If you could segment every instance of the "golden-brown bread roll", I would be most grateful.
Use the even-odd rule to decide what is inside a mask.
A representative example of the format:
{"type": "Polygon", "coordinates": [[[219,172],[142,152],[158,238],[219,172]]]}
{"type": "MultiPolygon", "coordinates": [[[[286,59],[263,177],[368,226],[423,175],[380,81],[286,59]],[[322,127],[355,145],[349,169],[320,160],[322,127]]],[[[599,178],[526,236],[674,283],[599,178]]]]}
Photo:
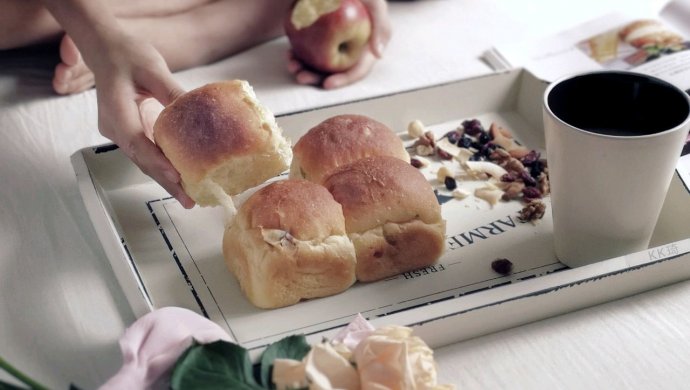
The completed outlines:
{"type": "Polygon", "coordinates": [[[341,207],[324,187],[304,180],[289,179],[274,182],[252,194],[240,208],[231,225],[226,228],[223,241],[223,253],[228,267],[238,280],[244,293],[253,304],[261,308],[276,308],[294,304],[303,299],[322,297],[339,293],[345,290],[355,282],[355,254],[353,245],[346,235],[344,218],[341,207]]]}
{"type": "Polygon", "coordinates": [[[400,138],[387,126],[369,117],[361,115],[338,115],[325,120],[309,130],[293,147],[293,158],[290,169],[290,178],[302,178],[321,184],[326,176],[336,168],[368,156],[381,155],[396,157],[409,163],[410,158],[400,138]]]}
{"type": "Polygon", "coordinates": [[[430,184],[418,170],[402,160],[388,156],[372,156],[355,162],[337,169],[325,180],[324,185],[338,202],[342,205],[347,232],[354,245],[357,259],[356,275],[359,281],[375,281],[435,263],[444,251],[445,245],[445,223],[441,215],[441,208],[430,184]]]}
{"type": "Polygon", "coordinates": [[[272,113],[258,102],[251,86],[243,79],[211,83],[190,91],[179,97],[163,110],[154,125],[154,140],[181,175],[182,185],[189,196],[202,206],[218,205],[227,201],[228,195],[235,195],[285,171],[289,165],[292,154],[289,142],[283,137],[272,113]]]}

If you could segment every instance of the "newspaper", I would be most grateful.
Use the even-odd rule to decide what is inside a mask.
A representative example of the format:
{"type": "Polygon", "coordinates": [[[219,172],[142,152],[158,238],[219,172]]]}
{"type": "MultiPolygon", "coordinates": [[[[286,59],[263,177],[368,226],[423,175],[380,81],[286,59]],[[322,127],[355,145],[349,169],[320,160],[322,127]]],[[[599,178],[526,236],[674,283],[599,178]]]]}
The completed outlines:
{"type": "MultiPolygon", "coordinates": [[[[605,69],[622,70],[630,70],[654,76],[667,81],[690,93],[690,0],[675,0],[666,5],[659,14],[652,17],[619,13],[608,14],[542,40],[516,44],[512,43],[497,46],[485,53],[484,58],[496,71],[522,67],[527,69],[540,79],[550,82],[562,77],[580,72],[605,69]]],[[[686,186],[690,191],[690,135],[685,144],[676,170],[686,186]]]]}

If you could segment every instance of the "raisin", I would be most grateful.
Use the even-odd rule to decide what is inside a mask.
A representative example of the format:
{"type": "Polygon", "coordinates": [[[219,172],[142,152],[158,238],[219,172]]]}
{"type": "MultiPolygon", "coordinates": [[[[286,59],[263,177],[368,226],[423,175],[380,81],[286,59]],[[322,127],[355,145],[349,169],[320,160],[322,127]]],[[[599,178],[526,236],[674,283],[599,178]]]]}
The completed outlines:
{"type": "Polygon", "coordinates": [[[444,183],[447,189],[452,191],[453,190],[457,188],[457,184],[456,180],[452,177],[448,176],[446,176],[444,180],[444,183]]]}
{"type": "Polygon", "coordinates": [[[453,144],[457,144],[461,137],[461,135],[458,131],[454,130],[449,132],[444,136],[448,139],[449,142],[453,144]]]}
{"type": "Polygon", "coordinates": [[[533,187],[537,185],[537,183],[535,179],[526,171],[522,171],[521,174],[521,178],[527,187],[528,186],[533,187]]]}
{"type": "Polygon", "coordinates": [[[525,166],[530,166],[539,161],[540,157],[540,153],[534,150],[532,150],[520,160],[525,166]]]}
{"type": "Polygon", "coordinates": [[[483,132],[478,136],[478,140],[481,145],[484,145],[491,141],[491,139],[490,135],[484,132],[483,132]]]}
{"type": "Polygon", "coordinates": [[[535,199],[540,199],[542,198],[542,194],[540,190],[538,188],[534,187],[525,187],[523,190],[523,198],[528,202],[535,199]]]}
{"type": "Polygon", "coordinates": [[[491,268],[496,272],[502,275],[507,275],[511,273],[512,273],[513,267],[513,263],[509,260],[504,258],[500,258],[495,260],[491,263],[491,268]]]}
{"type": "Polygon", "coordinates": [[[501,177],[501,181],[504,182],[513,182],[517,180],[518,179],[517,175],[513,172],[508,172],[501,177]]]}
{"type": "Polygon", "coordinates": [[[542,160],[537,160],[533,162],[532,161],[530,168],[530,175],[535,178],[538,178],[543,171],[544,169],[544,164],[542,160]]]}
{"type": "Polygon", "coordinates": [[[414,158],[411,158],[410,162],[413,167],[417,168],[421,168],[423,167],[423,163],[418,159],[414,158]]]}
{"type": "Polygon", "coordinates": [[[458,146],[466,148],[472,147],[471,146],[473,142],[471,138],[465,135],[464,135],[462,136],[461,136],[458,142],[458,146]]]}
{"type": "Polygon", "coordinates": [[[464,129],[467,134],[472,136],[476,136],[485,131],[482,126],[480,121],[476,119],[469,119],[471,120],[466,120],[462,122],[462,125],[464,129]]]}
{"type": "Polygon", "coordinates": [[[491,154],[493,153],[496,147],[494,144],[489,142],[483,145],[480,150],[481,155],[487,158],[488,159],[490,159],[491,154]]]}

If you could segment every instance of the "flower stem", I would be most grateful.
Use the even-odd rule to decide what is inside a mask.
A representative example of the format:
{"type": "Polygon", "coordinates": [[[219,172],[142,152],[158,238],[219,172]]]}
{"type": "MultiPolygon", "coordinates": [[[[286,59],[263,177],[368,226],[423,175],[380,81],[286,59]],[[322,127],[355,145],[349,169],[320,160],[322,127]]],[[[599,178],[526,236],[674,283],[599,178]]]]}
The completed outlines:
{"type": "Polygon", "coordinates": [[[48,390],[46,387],[38,383],[17,369],[11,365],[0,356],[0,368],[4,370],[11,375],[34,390],[48,390]]]}

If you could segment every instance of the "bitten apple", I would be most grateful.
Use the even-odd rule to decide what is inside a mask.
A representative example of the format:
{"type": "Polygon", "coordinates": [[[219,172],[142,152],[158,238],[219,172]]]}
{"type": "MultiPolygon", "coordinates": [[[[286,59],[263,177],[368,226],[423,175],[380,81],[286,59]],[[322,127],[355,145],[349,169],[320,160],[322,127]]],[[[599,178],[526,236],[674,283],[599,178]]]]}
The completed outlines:
{"type": "Polygon", "coordinates": [[[339,73],[347,70],[356,64],[362,55],[371,35],[371,19],[366,7],[358,0],[297,0],[292,7],[285,20],[285,32],[290,42],[295,57],[311,68],[326,73],[339,73]]]}

